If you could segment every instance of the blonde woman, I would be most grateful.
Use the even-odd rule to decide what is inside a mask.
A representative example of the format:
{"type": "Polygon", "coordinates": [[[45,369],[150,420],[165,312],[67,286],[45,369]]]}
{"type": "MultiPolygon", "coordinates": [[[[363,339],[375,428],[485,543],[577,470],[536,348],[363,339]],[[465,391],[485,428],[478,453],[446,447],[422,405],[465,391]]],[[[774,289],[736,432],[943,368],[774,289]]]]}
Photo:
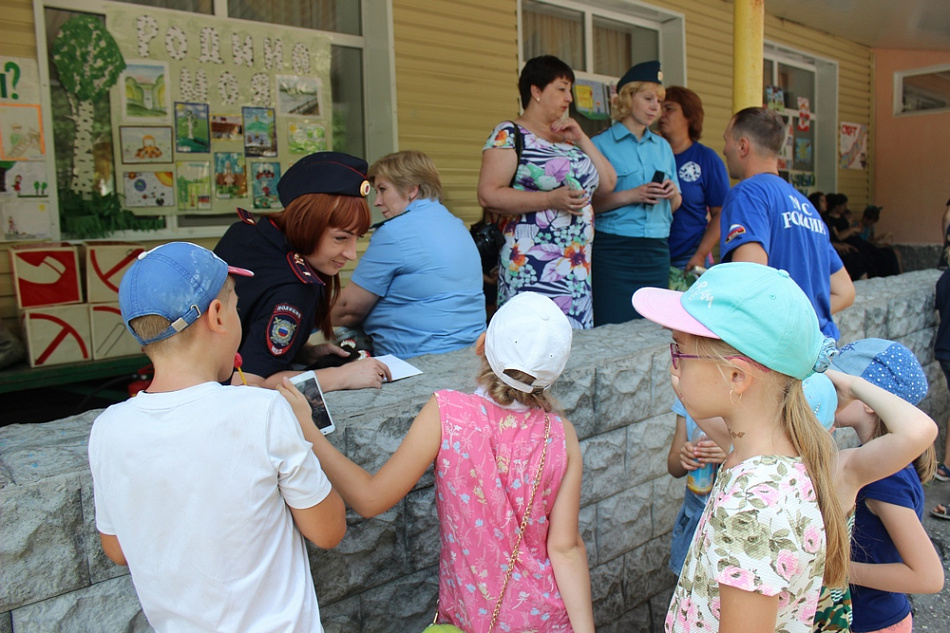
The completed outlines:
{"type": "Polygon", "coordinates": [[[348,285],[343,290],[331,313],[334,326],[360,326],[372,337],[375,355],[391,354],[403,358],[432,353],[444,353],[472,345],[484,330],[486,319],[482,290],[481,259],[466,226],[441,203],[442,189],[439,173],[431,159],[423,152],[410,150],[389,154],[369,167],[368,178],[376,191],[375,204],[386,220],[377,228],[348,285]]]}
{"type": "Polygon", "coordinates": [[[617,188],[600,188],[593,197],[593,204],[597,217],[596,244],[592,264],[595,325],[623,322],[642,317],[632,308],[629,298],[637,289],[644,287],[667,287],[669,282],[670,255],[668,240],[673,214],[682,202],[674,155],[669,143],[649,129],[660,115],[661,103],[665,96],[659,62],[653,61],[634,65],[618,82],[618,93],[612,105],[613,126],[593,139],[593,143],[612,164],[617,174],[617,188]]]}

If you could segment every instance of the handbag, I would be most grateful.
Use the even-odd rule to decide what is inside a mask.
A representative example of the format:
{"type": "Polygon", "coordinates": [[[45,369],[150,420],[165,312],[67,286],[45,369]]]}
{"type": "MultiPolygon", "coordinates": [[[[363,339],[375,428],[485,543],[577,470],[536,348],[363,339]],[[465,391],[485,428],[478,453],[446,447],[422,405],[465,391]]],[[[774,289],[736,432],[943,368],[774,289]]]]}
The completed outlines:
{"type": "Polygon", "coordinates": [[[489,221],[483,216],[482,220],[472,225],[470,232],[480,257],[483,274],[489,275],[493,268],[497,267],[501,248],[504,243],[504,237],[496,223],[489,221]]]}
{"type": "MultiPolygon", "coordinates": [[[[514,566],[518,559],[521,541],[529,520],[536,493],[540,483],[546,458],[547,448],[550,435],[550,425],[549,414],[545,411],[545,434],[541,457],[535,479],[529,496],[525,513],[522,518],[514,547],[509,558],[505,578],[493,611],[488,633],[492,633],[500,613],[503,599],[514,570],[514,566]]],[[[424,629],[423,633],[465,633],[453,624],[437,624],[438,608],[433,623],[424,629]]]]}
{"type": "MultiPolygon", "coordinates": [[[[490,275],[492,270],[498,265],[499,255],[501,248],[504,244],[504,237],[493,218],[489,217],[490,213],[484,212],[481,220],[472,225],[470,232],[475,243],[481,259],[483,274],[490,275]]],[[[509,186],[513,187],[516,181],[517,173],[517,166],[520,162],[524,145],[524,139],[519,126],[512,121],[514,146],[517,158],[515,172],[512,176],[509,186]]]]}

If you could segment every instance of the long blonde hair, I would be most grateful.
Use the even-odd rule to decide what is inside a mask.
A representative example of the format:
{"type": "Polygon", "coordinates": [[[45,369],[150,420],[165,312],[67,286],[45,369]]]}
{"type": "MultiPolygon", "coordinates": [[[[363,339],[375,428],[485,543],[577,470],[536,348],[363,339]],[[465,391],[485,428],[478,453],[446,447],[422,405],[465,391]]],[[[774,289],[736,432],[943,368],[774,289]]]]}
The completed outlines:
{"type": "MultiPolygon", "coordinates": [[[[825,528],[826,554],[823,582],[826,587],[844,587],[848,581],[848,568],[850,560],[850,538],[847,526],[847,520],[836,491],[834,478],[837,462],[837,447],[830,434],[821,426],[808,404],[802,388],[801,381],[773,370],[763,374],[758,378],[770,382],[780,404],[783,429],[801,458],[811,479],[825,528]]],[[[697,337],[697,354],[716,358],[722,365],[734,366],[727,357],[743,354],[721,340],[697,337]]]]}

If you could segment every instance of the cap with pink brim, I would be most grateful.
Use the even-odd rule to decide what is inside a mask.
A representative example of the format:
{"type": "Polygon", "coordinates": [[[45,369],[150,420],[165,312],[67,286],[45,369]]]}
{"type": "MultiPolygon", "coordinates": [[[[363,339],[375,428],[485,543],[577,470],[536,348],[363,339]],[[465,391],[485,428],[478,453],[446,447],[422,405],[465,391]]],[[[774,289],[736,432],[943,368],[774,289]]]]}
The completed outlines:
{"type": "Polygon", "coordinates": [[[786,271],[748,262],[718,264],[702,275],[689,290],[683,293],[659,288],[640,288],[632,297],[633,307],[644,317],[668,328],[702,337],[721,339],[745,356],[770,369],[803,380],[814,372],[826,369],[835,350],[834,339],[828,339],[821,333],[815,311],[809,299],[786,271]]]}

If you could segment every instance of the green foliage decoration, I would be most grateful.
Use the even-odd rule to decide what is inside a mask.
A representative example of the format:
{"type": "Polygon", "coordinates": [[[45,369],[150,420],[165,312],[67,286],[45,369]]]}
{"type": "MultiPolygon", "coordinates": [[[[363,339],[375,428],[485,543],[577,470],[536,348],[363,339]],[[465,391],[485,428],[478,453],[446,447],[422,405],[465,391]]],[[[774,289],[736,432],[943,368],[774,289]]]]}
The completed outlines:
{"type": "Polygon", "coordinates": [[[66,190],[60,193],[60,210],[61,230],[65,237],[72,239],[88,239],[105,237],[117,231],[144,230],[155,230],[164,228],[164,219],[160,217],[141,217],[123,208],[118,194],[114,193],[103,195],[92,193],[91,198],[70,190],[66,190]]]}
{"type": "Polygon", "coordinates": [[[116,82],[119,76],[127,67],[117,43],[98,18],[88,15],[75,15],[64,23],[53,43],[53,61],[56,66],[60,79],[67,91],[75,95],[80,101],[95,101],[106,96],[108,91],[116,82]]]}

